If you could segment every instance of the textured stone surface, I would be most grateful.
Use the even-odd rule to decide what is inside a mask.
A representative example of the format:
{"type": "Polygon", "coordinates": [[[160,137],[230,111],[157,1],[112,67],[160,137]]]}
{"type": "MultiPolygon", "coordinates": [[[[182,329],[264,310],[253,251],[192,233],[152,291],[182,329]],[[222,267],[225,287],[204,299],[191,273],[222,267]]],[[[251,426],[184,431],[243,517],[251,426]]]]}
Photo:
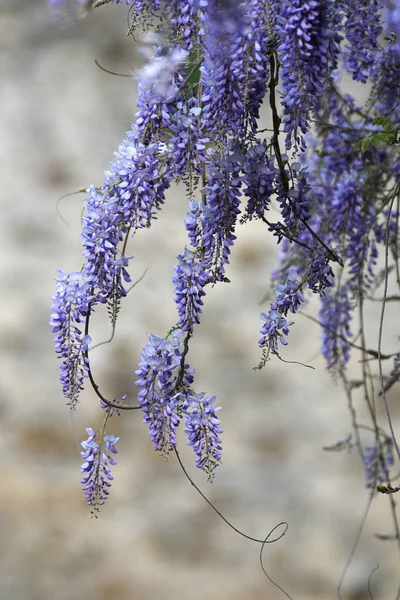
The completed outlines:
{"type": "MultiPolygon", "coordinates": [[[[102,173],[134,113],[135,80],[109,76],[95,67],[94,58],[111,70],[127,73],[140,60],[133,44],[125,38],[126,11],[121,7],[107,7],[64,30],[54,27],[42,0],[3,0],[0,4],[0,132],[1,175],[0,340],[1,382],[0,396],[2,479],[0,494],[0,597],[4,600],[147,600],[156,598],[202,600],[255,600],[281,597],[262,574],[258,562],[259,547],[235,534],[214,514],[185,479],[175,460],[166,463],[154,453],[139,414],[127,414],[113,423],[112,431],[122,437],[111,497],[99,520],[91,520],[80,489],[79,444],[87,426],[100,426],[96,397],[88,390],[72,420],[60,392],[48,320],[55,270],[76,270],[80,264],[80,196],[71,196],[58,203],[66,225],[56,211],[59,196],[102,179],[102,173]]],[[[259,301],[266,292],[276,250],[263,227],[248,223],[241,230],[229,273],[231,284],[210,290],[202,323],[192,344],[191,363],[197,370],[197,389],[216,394],[222,406],[224,461],[212,486],[194,469],[190,450],[182,445],[182,457],[196,481],[225,516],[247,534],[262,538],[281,520],[289,521],[289,530],[283,540],[265,549],[266,570],[297,600],[334,598],[339,576],[350,551],[368,500],[357,456],[324,453],[320,448],[348,434],[349,422],[345,396],[328,378],[318,354],[318,327],[298,318],[286,357],[312,363],[316,370],[272,361],[263,372],[251,371],[258,360],[259,301]]],[[[187,208],[183,190],[173,190],[162,214],[152,230],[144,232],[132,243],[134,278],[149,270],[124,304],[113,344],[94,351],[94,372],[107,395],[135,394],[134,373],[147,330],[163,335],[175,320],[171,281],[175,255],[183,247],[185,236],[182,220],[187,208]]],[[[374,505],[347,581],[346,598],[367,598],[367,576],[379,561],[374,590],[377,598],[393,597],[396,584],[396,547],[376,540],[373,532],[391,532],[386,498],[380,498],[374,505]]],[[[110,334],[105,317],[98,314],[93,337],[100,341],[110,334]]],[[[396,343],[395,332],[387,331],[388,343],[396,343]]]]}

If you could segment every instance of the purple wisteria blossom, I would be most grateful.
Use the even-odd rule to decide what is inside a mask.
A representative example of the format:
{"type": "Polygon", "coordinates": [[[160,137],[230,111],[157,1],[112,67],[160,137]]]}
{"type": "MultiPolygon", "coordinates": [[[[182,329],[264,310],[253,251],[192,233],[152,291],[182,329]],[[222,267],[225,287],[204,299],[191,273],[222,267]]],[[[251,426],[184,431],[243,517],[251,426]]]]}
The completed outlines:
{"type": "Polygon", "coordinates": [[[53,297],[51,321],[52,331],[58,335],[54,340],[57,357],[63,360],[60,366],[60,376],[63,392],[71,408],[75,408],[84,385],[84,379],[87,375],[88,365],[87,350],[91,340],[89,336],[84,334],[80,324],[84,323],[89,312],[89,305],[91,301],[90,285],[83,280],[81,272],[68,274],[60,269],[56,282],[56,293],[53,297]]]}
{"type": "Polygon", "coordinates": [[[278,185],[279,176],[279,172],[275,164],[275,157],[271,157],[267,155],[267,144],[265,142],[255,144],[249,148],[244,158],[243,167],[244,194],[248,199],[245,215],[251,219],[254,217],[262,218],[271,205],[272,196],[278,185]]]}
{"type": "Polygon", "coordinates": [[[222,432],[220,425],[220,421],[216,414],[221,408],[215,408],[213,405],[217,397],[207,397],[203,392],[196,396],[192,396],[184,413],[185,423],[185,431],[188,436],[188,440],[187,444],[192,447],[196,455],[196,466],[206,472],[211,479],[215,469],[220,463],[221,459],[221,440],[219,436],[222,432]]]}
{"type": "Polygon", "coordinates": [[[204,213],[202,221],[202,244],[203,258],[210,276],[210,280],[214,282],[223,280],[225,275],[225,266],[229,261],[231,249],[236,239],[235,230],[237,219],[239,212],[241,182],[239,158],[233,147],[232,152],[222,156],[215,156],[207,168],[208,182],[203,191],[207,207],[204,213]]]}
{"type": "Polygon", "coordinates": [[[204,286],[208,282],[208,278],[203,261],[197,257],[195,253],[186,248],[183,254],[178,255],[179,263],[175,268],[173,283],[175,287],[175,301],[178,306],[179,319],[178,324],[181,329],[187,331],[192,332],[194,324],[200,322],[200,315],[202,311],[203,302],[202,297],[205,296],[204,286]]]}
{"type": "Polygon", "coordinates": [[[276,290],[278,293],[275,302],[276,309],[285,316],[289,313],[287,312],[296,313],[301,304],[304,303],[304,296],[302,290],[302,285],[297,276],[296,270],[292,269],[290,276],[287,280],[285,285],[281,284],[278,284],[276,290]]]}
{"type": "Polygon", "coordinates": [[[178,180],[182,179],[186,184],[191,195],[198,184],[199,179],[203,172],[204,166],[207,162],[207,153],[210,140],[202,128],[200,115],[202,110],[196,97],[192,97],[186,100],[179,101],[176,106],[169,129],[173,135],[169,141],[169,143],[173,157],[173,167],[175,176],[178,180]]]}
{"type": "Polygon", "coordinates": [[[270,353],[274,354],[279,356],[279,343],[283,345],[287,345],[286,337],[289,335],[289,328],[294,322],[289,321],[279,312],[272,305],[268,314],[264,313],[261,313],[261,319],[265,322],[260,331],[262,337],[259,341],[259,346],[265,350],[268,358],[270,353]]]}
{"type": "Polygon", "coordinates": [[[321,297],[321,302],[320,319],[322,327],[322,353],[327,362],[328,369],[335,371],[342,371],[346,366],[350,357],[350,345],[348,341],[352,334],[350,326],[352,318],[351,288],[349,286],[340,288],[336,291],[328,292],[321,297]]]}
{"type": "Polygon", "coordinates": [[[137,132],[134,128],[119,148],[111,171],[106,174],[104,186],[100,191],[92,186],[88,190],[88,197],[83,218],[83,239],[85,263],[83,273],[93,288],[94,302],[107,302],[115,296],[120,297],[126,295],[125,283],[132,281],[127,269],[129,259],[133,257],[120,252],[125,238],[140,228],[149,227],[156,210],[160,209],[164,201],[164,193],[170,184],[170,176],[168,170],[169,155],[160,144],[143,145],[136,140],[137,132]]]}
{"type": "Polygon", "coordinates": [[[140,389],[138,399],[144,413],[144,422],[149,423],[149,433],[155,449],[166,457],[176,445],[176,432],[182,418],[185,422],[185,431],[188,436],[188,444],[192,446],[197,457],[196,465],[211,477],[214,470],[220,462],[222,446],[219,436],[222,432],[219,426],[220,422],[216,415],[217,409],[213,407],[215,397],[208,397],[203,393],[195,394],[192,389],[194,369],[190,368],[183,356],[184,344],[182,340],[183,330],[175,330],[172,335],[172,342],[153,335],[149,336],[149,343],[142,352],[142,360],[136,373],[138,377],[136,384],[140,389]]]}
{"type": "Polygon", "coordinates": [[[260,316],[264,323],[260,331],[262,337],[259,341],[259,347],[263,349],[263,354],[264,358],[261,364],[268,360],[271,354],[279,355],[279,344],[286,346],[287,342],[286,338],[289,333],[289,328],[294,322],[286,319],[289,312],[294,314],[305,300],[302,289],[303,284],[299,279],[296,270],[292,268],[285,284],[278,284],[276,289],[277,293],[275,302],[271,304],[270,310],[267,314],[263,312],[260,316]]]}
{"type": "Polygon", "coordinates": [[[287,192],[281,184],[279,184],[278,199],[281,205],[281,215],[288,230],[296,231],[304,228],[303,222],[309,219],[311,211],[310,201],[308,195],[311,189],[307,179],[307,170],[301,167],[300,163],[295,162],[290,165],[290,171],[292,186],[287,192]]]}
{"type": "Polygon", "coordinates": [[[389,469],[393,464],[392,442],[391,438],[386,438],[383,443],[378,446],[374,445],[368,445],[364,447],[364,462],[366,478],[366,488],[376,487],[377,484],[388,483],[389,469]]]}
{"type": "Polygon", "coordinates": [[[96,516],[109,494],[109,490],[113,477],[111,474],[111,466],[115,466],[116,462],[112,456],[118,452],[115,446],[120,439],[114,435],[107,435],[101,438],[100,442],[96,442],[96,434],[93,429],[87,427],[86,431],[88,435],[87,440],[81,441],[82,450],[81,455],[85,462],[81,465],[81,471],[84,475],[81,481],[83,485],[83,489],[88,505],[91,506],[92,515],[96,516]]]}
{"type": "Polygon", "coordinates": [[[154,335],[149,335],[149,343],[144,347],[139,368],[136,372],[138,378],[135,383],[140,389],[138,396],[138,400],[144,414],[144,422],[149,424],[149,434],[153,442],[154,448],[166,457],[176,444],[176,430],[180,422],[180,417],[182,409],[182,401],[185,397],[184,390],[190,387],[193,381],[193,370],[186,364],[182,355],[182,331],[178,330],[173,333],[172,342],[154,335]]]}
{"type": "Polygon", "coordinates": [[[303,136],[309,130],[309,115],[311,111],[315,111],[320,107],[320,103],[326,89],[326,80],[330,71],[336,68],[341,38],[338,29],[339,24],[336,4],[328,7],[326,1],[316,0],[282,0],[277,19],[277,27],[280,40],[278,47],[279,59],[282,71],[284,116],[283,121],[286,134],[286,146],[288,150],[292,145],[305,147],[303,136]]]}
{"type": "Polygon", "coordinates": [[[237,135],[248,126],[255,132],[260,108],[267,89],[268,65],[267,55],[269,39],[265,36],[267,16],[264,3],[260,0],[251,0],[246,3],[235,0],[223,0],[219,2],[210,2],[206,12],[207,24],[204,42],[204,59],[201,69],[201,81],[203,92],[201,102],[203,106],[202,125],[215,136],[225,139],[227,135],[237,135]]]}
{"type": "Polygon", "coordinates": [[[381,16],[381,3],[376,0],[360,3],[356,0],[348,0],[344,5],[344,10],[346,19],[345,28],[346,44],[343,56],[345,68],[352,74],[354,80],[365,83],[368,77],[375,75],[379,61],[377,64],[378,52],[378,37],[382,33],[381,16]]]}

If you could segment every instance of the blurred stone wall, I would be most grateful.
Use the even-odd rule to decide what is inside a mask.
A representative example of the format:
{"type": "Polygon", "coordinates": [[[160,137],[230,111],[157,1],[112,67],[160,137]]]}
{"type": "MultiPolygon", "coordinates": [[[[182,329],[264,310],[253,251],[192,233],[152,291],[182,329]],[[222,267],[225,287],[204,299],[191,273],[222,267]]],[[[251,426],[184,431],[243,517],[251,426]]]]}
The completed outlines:
{"type": "MultiPolygon", "coordinates": [[[[110,6],[98,10],[86,19],[63,28],[55,26],[43,0],[0,0],[0,140],[1,168],[0,343],[1,377],[0,599],[5,600],[176,600],[262,600],[282,597],[261,572],[258,561],[259,546],[238,536],[216,516],[185,478],[173,457],[167,464],[154,452],[139,413],[113,417],[109,431],[121,436],[112,493],[98,520],[91,520],[80,487],[80,440],[85,438],[85,426],[100,426],[100,413],[94,394],[88,389],[77,412],[71,416],[61,394],[48,319],[56,269],[78,270],[82,261],[79,230],[82,196],[71,196],[56,203],[62,195],[102,180],[102,174],[135,112],[136,79],[108,75],[95,66],[94,59],[115,72],[131,73],[141,60],[134,43],[126,37],[126,8],[110,6]]],[[[318,327],[298,317],[285,358],[312,364],[316,370],[273,361],[261,372],[251,370],[258,362],[259,302],[266,292],[277,251],[263,226],[252,222],[238,230],[238,241],[228,274],[232,283],[210,289],[202,322],[193,341],[190,362],[197,369],[197,389],[216,395],[222,407],[224,460],[212,485],[194,467],[191,451],[182,443],[182,456],[196,482],[228,520],[249,535],[263,538],[280,520],[289,522],[289,530],[280,542],[266,547],[264,561],[269,574],[297,600],[332,598],[361,521],[368,499],[357,455],[323,453],[322,447],[348,435],[350,422],[344,394],[329,378],[318,355],[318,327]]],[[[148,273],[124,302],[114,342],[93,352],[95,375],[107,396],[135,398],[134,372],[148,331],[164,335],[175,319],[171,280],[174,258],[186,242],[183,224],[187,203],[183,190],[174,189],[152,230],[141,232],[132,244],[134,279],[148,273]]],[[[374,532],[391,533],[386,497],[375,502],[344,587],[344,597],[355,600],[368,597],[366,579],[378,561],[381,567],[374,576],[375,598],[394,597],[398,567],[395,544],[376,540],[374,532]]],[[[104,313],[94,319],[94,340],[105,340],[111,331],[104,313]]],[[[395,331],[386,331],[388,345],[396,343],[395,331]]],[[[393,389],[391,400],[395,402],[399,393],[393,389]]]]}

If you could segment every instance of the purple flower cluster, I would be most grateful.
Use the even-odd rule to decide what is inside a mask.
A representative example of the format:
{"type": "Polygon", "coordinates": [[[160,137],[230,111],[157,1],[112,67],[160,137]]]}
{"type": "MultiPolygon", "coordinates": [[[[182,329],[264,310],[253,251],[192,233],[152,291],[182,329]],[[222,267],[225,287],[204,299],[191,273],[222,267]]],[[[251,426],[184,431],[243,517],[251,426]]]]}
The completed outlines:
{"type": "Polygon", "coordinates": [[[96,302],[107,302],[116,295],[120,297],[126,294],[124,283],[132,281],[126,268],[131,256],[123,254],[121,247],[126,236],[135,232],[138,228],[149,227],[155,211],[160,208],[164,201],[164,192],[171,182],[167,170],[169,156],[159,144],[144,146],[135,139],[136,130],[133,130],[120,146],[111,170],[107,175],[101,192],[92,186],[88,190],[88,197],[83,218],[83,239],[85,263],[83,273],[94,290],[93,295],[96,302]]]}
{"type": "Polygon", "coordinates": [[[279,348],[278,344],[287,345],[286,337],[289,333],[289,326],[293,325],[293,322],[286,319],[282,316],[282,314],[275,309],[271,308],[267,315],[264,311],[260,316],[265,322],[260,331],[263,337],[259,341],[259,346],[265,349],[268,357],[270,353],[279,356],[279,348]]]}
{"type": "Polygon", "coordinates": [[[287,316],[288,312],[295,313],[304,301],[304,296],[302,292],[302,287],[296,272],[293,268],[285,285],[281,284],[278,284],[276,290],[278,293],[276,297],[275,306],[276,309],[285,316],[287,316]]]}
{"type": "Polygon", "coordinates": [[[364,462],[366,478],[366,484],[367,488],[376,487],[377,484],[386,483],[388,482],[389,472],[389,468],[393,465],[392,442],[391,438],[386,438],[384,442],[378,446],[370,446],[368,445],[364,447],[364,462]]]}
{"type": "Polygon", "coordinates": [[[321,298],[320,320],[322,327],[322,353],[327,362],[328,369],[333,370],[343,370],[348,362],[350,357],[350,345],[347,340],[353,335],[350,327],[352,316],[352,304],[349,297],[350,296],[349,287],[343,287],[325,294],[321,298]]]}
{"type": "Polygon", "coordinates": [[[347,42],[343,56],[345,68],[352,74],[354,80],[366,83],[369,76],[374,76],[379,65],[379,58],[377,65],[378,51],[378,37],[382,33],[381,16],[381,4],[376,0],[360,3],[356,0],[347,0],[344,6],[346,19],[345,26],[345,34],[347,42]]]}
{"type": "Polygon", "coordinates": [[[282,72],[284,117],[283,121],[286,134],[286,146],[289,150],[292,145],[305,147],[304,141],[301,135],[307,133],[309,126],[309,113],[318,109],[326,88],[326,81],[330,71],[336,68],[339,49],[340,37],[339,32],[332,29],[332,25],[338,26],[336,13],[338,9],[333,5],[328,9],[326,2],[319,0],[282,0],[277,25],[280,42],[278,49],[282,72]]]}
{"type": "Polygon", "coordinates": [[[177,102],[176,109],[173,115],[171,124],[169,128],[173,135],[169,142],[173,159],[173,165],[175,177],[184,181],[187,185],[190,194],[192,194],[197,185],[207,159],[207,150],[210,140],[204,132],[201,125],[201,114],[202,110],[196,97],[192,97],[188,100],[177,102]]]}
{"type": "Polygon", "coordinates": [[[136,384],[140,389],[138,399],[144,414],[144,422],[149,424],[149,433],[155,449],[166,457],[176,445],[176,431],[182,418],[184,418],[189,441],[197,456],[196,465],[211,476],[221,458],[220,422],[215,413],[219,410],[212,407],[216,397],[209,398],[202,393],[196,395],[191,388],[194,372],[185,361],[183,351],[182,330],[175,330],[172,335],[172,343],[154,335],[149,336],[149,343],[142,352],[142,360],[136,373],[138,377],[136,384]]]}
{"type": "Polygon", "coordinates": [[[265,142],[252,145],[246,153],[243,163],[243,168],[244,194],[248,199],[245,215],[251,219],[254,217],[262,218],[268,209],[271,202],[272,195],[277,187],[278,171],[275,165],[275,157],[271,157],[267,155],[267,144],[265,142]]]}
{"type": "Polygon", "coordinates": [[[52,331],[58,335],[54,340],[57,357],[63,360],[60,366],[60,376],[63,392],[71,408],[75,408],[79,395],[83,388],[84,380],[87,375],[88,365],[87,350],[91,340],[89,336],[83,334],[79,324],[84,322],[89,312],[90,295],[89,284],[84,282],[80,273],[67,274],[60,269],[56,282],[56,293],[53,297],[51,321],[52,331]]]}
{"type": "Polygon", "coordinates": [[[307,180],[307,173],[306,169],[301,167],[300,163],[295,162],[290,165],[292,187],[286,192],[281,184],[279,188],[279,199],[281,206],[281,215],[288,230],[294,231],[304,228],[303,222],[309,220],[311,211],[310,201],[308,197],[311,187],[307,180]]]}
{"type": "Polygon", "coordinates": [[[188,443],[193,449],[196,455],[196,466],[206,472],[211,479],[216,467],[220,464],[221,458],[221,440],[219,436],[222,432],[220,425],[220,421],[216,414],[221,409],[213,407],[216,397],[207,397],[203,392],[196,396],[192,396],[185,410],[185,431],[188,436],[188,443]]]}
{"type": "Polygon", "coordinates": [[[260,316],[264,323],[260,331],[263,337],[259,341],[259,346],[265,350],[267,360],[271,352],[279,357],[279,343],[283,345],[287,345],[286,337],[289,333],[289,328],[294,322],[286,319],[289,312],[295,313],[304,301],[302,289],[302,284],[298,279],[296,271],[292,269],[285,285],[279,283],[276,289],[277,293],[275,302],[271,304],[268,314],[263,312],[260,316]]]}
{"type": "Polygon", "coordinates": [[[113,435],[107,435],[101,438],[100,442],[96,442],[96,433],[90,428],[86,428],[88,436],[87,440],[80,442],[83,449],[80,456],[85,460],[80,469],[84,474],[81,482],[83,485],[83,489],[88,505],[91,506],[93,517],[97,514],[107,498],[113,477],[111,474],[111,466],[115,466],[116,462],[112,456],[118,452],[115,446],[120,439],[113,435]]]}
{"type": "Polygon", "coordinates": [[[176,430],[180,422],[180,416],[182,409],[182,401],[184,397],[182,390],[189,388],[193,381],[193,371],[185,361],[182,355],[182,333],[179,329],[173,333],[172,343],[154,335],[149,335],[149,343],[144,347],[138,369],[136,373],[138,377],[136,384],[140,389],[138,396],[138,400],[144,414],[144,422],[149,424],[149,433],[155,449],[166,457],[176,444],[176,430]]]}
{"type": "Polygon", "coordinates": [[[205,39],[205,54],[204,61],[201,67],[201,79],[203,90],[201,101],[203,106],[202,117],[203,126],[208,129],[213,136],[219,136],[223,139],[228,135],[237,134],[243,126],[244,106],[244,93],[246,82],[246,63],[247,48],[245,26],[242,7],[237,3],[228,2],[224,0],[220,6],[216,2],[208,22],[208,34],[205,39]],[[228,4],[232,5],[230,7],[224,6],[228,4]]]}
{"type": "Polygon", "coordinates": [[[203,304],[202,297],[205,296],[204,286],[208,281],[208,277],[202,260],[197,258],[195,253],[186,248],[183,254],[178,255],[179,263],[175,268],[173,283],[175,287],[175,301],[178,305],[179,319],[178,323],[179,327],[188,332],[192,332],[194,324],[200,322],[200,316],[203,304]]]}
{"type": "Polygon", "coordinates": [[[225,275],[225,266],[229,261],[230,250],[236,240],[235,231],[236,222],[239,214],[241,180],[240,175],[240,165],[237,155],[233,152],[220,157],[215,157],[208,167],[207,172],[208,182],[203,191],[208,210],[204,212],[202,242],[203,259],[210,274],[210,280],[214,282],[223,280],[225,275]]]}
{"type": "Polygon", "coordinates": [[[189,211],[185,223],[190,242],[198,253],[202,267],[197,269],[202,272],[201,280],[212,283],[225,280],[225,266],[229,261],[231,249],[236,239],[235,230],[237,219],[239,212],[241,180],[240,175],[240,167],[237,156],[233,153],[223,157],[215,156],[208,167],[208,184],[202,189],[203,203],[191,201],[189,205],[189,211]]]}
{"type": "Polygon", "coordinates": [[[203,106],[202,123],[207,130],[225,142],[228,136],[237,136],[249,126],[251,131],[256,132],[260,107],[267,89],[268,71],[268,47],[270,40],[265,34],[267,26],[267,15],[265,9],[265,3],[260,0],[250,0],[246,3],[235,0],[224,0],[217,2],[209,2],[205,15],[204,61],[201,67],[201,82],[203,90],[201,101],[203,106]]]}

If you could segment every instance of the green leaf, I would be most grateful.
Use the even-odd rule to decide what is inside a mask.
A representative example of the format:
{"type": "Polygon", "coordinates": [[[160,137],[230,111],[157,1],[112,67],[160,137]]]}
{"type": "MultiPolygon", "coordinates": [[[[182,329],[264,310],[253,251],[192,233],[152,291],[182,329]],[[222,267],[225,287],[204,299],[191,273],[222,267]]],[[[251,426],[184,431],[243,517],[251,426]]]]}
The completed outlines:
{"type": "Polygon", "coordinates": [[[369,135],[361,140],[361,148],[362,152],[364,152],[370,149],[371,143],[371,139],[369,135]]]}
{"type": "Polygon", "coordinates": [[[391,132],[393,127],[392,124],[388,118],[382,115],[378,115],[373,119],[372,124],[380,126],[384,128],[386,132],[391,132]]]}

